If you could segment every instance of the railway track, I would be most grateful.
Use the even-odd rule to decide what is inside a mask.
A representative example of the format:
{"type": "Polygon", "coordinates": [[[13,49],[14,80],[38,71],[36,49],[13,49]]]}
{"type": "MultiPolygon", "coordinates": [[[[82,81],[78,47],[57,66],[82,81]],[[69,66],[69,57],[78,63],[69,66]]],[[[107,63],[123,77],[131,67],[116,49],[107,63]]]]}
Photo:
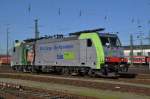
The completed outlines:
{"type": "Polygon", "coordinates": [[[10,78],[17,79],[28,80],[40,82],[44,82],[55,83],[68,85],[79,86],[91,88],[93,88],[107,90],[121,91],[126,92],[132,92],[141,94],[145,94],[150,96],[150,84],[149,82],[145,83],[144,82],[146,81],[140,82],[138,79],[137,83],[135,80],[130,81],[129,79],[124,80],[126,79],[107,80],[105,79],[96,79],[92,78],[88,79],[87,77],[87,79],[82,77],[78,78],[79,77],[61,77],[57,76],[43,75],[39,75],[33,74],[35,75],[23,73],[0,73],[0,77],[3,78],[10,78]],[[119,90],[118,88],[119,86],[119,90]]]}
{"type": "MultiPolygon", "coordinates": [[[[40,88],[50,90],[48,89],[53,90],[58,90],[56,91],[60,90],[60,91],[69,93],[81,95],[86,96],[97,97],[99,99],[128,99],[130,96],[130,99],[149,99],[149,95],[145,93],[143,95],[143,90],[139,90],[138,88],[136,89],[133,87],[132,88],[128,87],[127,88],[130,90],[126,91],[125,92],[126,87],[121,86],[115,86],[116,88],[116,90],[111,90],[113,91],[106,89],[108,90],[102,90],[106,87],[103,83],[101,86],[102,87],[104,87],[99,89],[98,88],[90,87],[86,87],[81,85],[81,84],[80,82],[80,86],[75,85],[61,84],[54,83],[50,82],[41,82],[26,80],[15,79],[9,78],[0,78],[0,81],[7,82],[15,83],[17,82],[18,84],[22,84],[22,85],[31,87],[36,88],[40,88]],[[121,92],[120,89],[123,89],[121,92]],[[137,91],[140,91],[140,93],[139,93],[137,91]],[[137,93],[135,93],[135,91],[137,92],[137,93]]],[[[73,99],[94,99],[92,98],[70,98],[73,99]]],[[[111,88],[113,86],[111,85],[109,86],[107,86],[107,88],[111,88]]],[[[84,85],[86,84],[88,83],[84,83],[84,85]]],[[[146,91],[149,92],[147,89],[146,91]]],[[[40,80],[42,81],[42,79],[40,80]]],[[[145,90],[145,88],[143,89],[145,90]]]]}
{"type": "MultiPolygon", "coordinates": [[[[145,74],[144,72],[143,69],[140,71],[140,69],[138,68],[137,69],[135,67],[134,68],[132,67],[132,68],[129,68],[129,71],[131,74],[132,72],[139,75],[136,76],[136,79],[138,77],[138,78],[144,78],[144,77],[150,79],[150,76],[149,75],[150,75],[150,71],[147,70],[145,70],[145,74]],[[141,72],[142,71],[142,72],[141,72]]],[[[0,66],[0,71],[1,73],[15,73],[19,71],[14,71],[14,70],[12,70],[12,68],[9,65],[2,65],[2,66],[0,66]]],[[[52,75],[55,75],[55,74],[52,74],[52,75]]],[[[59,76],[61,76],[60,74],[59,76]]],[[[64,76],[64,75],[63,76],[64,76]]]]}
{"type": "Polygon", "coordinates": [[[29,87],[20,85],[21,84],[8,83],[4,81],[5,82],[0,82],[0,97],[3,99],[96,99],[96,98],[81,96],[79,96],[67,93],[60,91],[44,90],[42,89],[29,87]],[[21,87],[18,87],[19,86],[21,87]]]}
{"type": "MultiPolygon", "coordinates": [[[[104,79],[106,78],[100,78],[98,77],[92,78],[88,76],[77,76],[65,75],[51,74],[47,74],[39,73],[41,74],[33,73],[27,73],[17,72],[13,70],[8,66],[4,67],[2,67],[4,66],[0,67],[0,72],[4,74],[6,73],[7,75],[7,73],[10,74],[8,73],[17,74],[32,75],[39,75],[39,77],[41,76],[50,77],[48,76],[54,77],[56,77],[60,78],[58,77],[71,78],[75,78],[84,79],[87,80],[85,79],[92,80],[106,80],[107,81],[112,80],[113,82],[114,78],[104,79]]],[[[139,74],[135,77],[137,78],[121,78],[121,77],[116,80],[118,81],[129,82],[133,83],[150,84],[149,78],[150,80],[150,74],[139,74]]]]}
{"type": "Polygon", "coordinates": [[[68,76],[64,75],[48,74],[43,74],[23,73],[17,72],[19,73],[11,72],[9,73],[5,72],[4,73],[0,73],[0,78],[9,78],[16,79],[29,80],[33,81],[42,82],[55,83],[68,85],[79,86],[90,88],[100,89],[107,90],[119,91],[124,92],[128,92],[142,94],[150,96],[150,74],[138,74],[136,78],[124,78],[114,79],[96,78],[91,78],[87,76],[81,77],[83,76],[68,76]]]}

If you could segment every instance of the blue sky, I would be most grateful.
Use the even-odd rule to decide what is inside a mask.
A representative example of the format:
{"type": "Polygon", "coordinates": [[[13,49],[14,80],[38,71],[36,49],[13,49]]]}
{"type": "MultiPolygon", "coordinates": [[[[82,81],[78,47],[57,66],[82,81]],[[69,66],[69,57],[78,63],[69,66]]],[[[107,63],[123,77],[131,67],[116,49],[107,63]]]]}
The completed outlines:
{"type": "Polygon", "coordinates": [[[9,25],[9,45],[12,45],[12,42],[16,39],[22,40],[28,38],[34,37],[34,19],[39,19],[39,23],[40,27],[39,28],[40,34],[41,36],[46,35],[51,35],[61,33],[66,34],[72,32],[88,29],[92,29],[101,27],[106,29],[105,32],[119,32],[119,36],[123,45],[128,45],[129,43],[129,35],[132,33],[134,36],[135,42],[134,40],[134,44],[140,42],[136,38],[140,30],[143,33],[145,37],[147,37],[150,30],[150,22],[148,23],[150,20],[150,0],[0,0],[0,51],[1,53],[5,51],[6,47],[6,28],[8,23],[9,25]],[[28,9],[28,8],[31,4],[31,8],[30,13],[28,9]],[[140,29],[138,27],[139,25],[142,26],[140,29]],[[60,9],[60,16],[59,13],[59,7],[60,9]],[[80,16],[80,12],[81,10],[81,14],[80,16]],[[107,16],[106,20],[105,16],[107,16]]]}

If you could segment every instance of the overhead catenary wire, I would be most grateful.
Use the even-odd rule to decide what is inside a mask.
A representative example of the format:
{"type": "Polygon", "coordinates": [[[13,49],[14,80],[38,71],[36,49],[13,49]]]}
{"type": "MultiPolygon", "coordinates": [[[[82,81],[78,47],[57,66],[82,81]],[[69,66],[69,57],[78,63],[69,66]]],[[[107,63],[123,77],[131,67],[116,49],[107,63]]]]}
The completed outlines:
{"type": "Polygon", "coordinates": [[[61,13],[61,8],[59,8],[58,10],[58,14],[60,17],[61,13]]]}
{"type": "Polygon", "coordinates": [[[29,2],[28,9],[29,15],[31,12],[31,4],[29,2]]]}

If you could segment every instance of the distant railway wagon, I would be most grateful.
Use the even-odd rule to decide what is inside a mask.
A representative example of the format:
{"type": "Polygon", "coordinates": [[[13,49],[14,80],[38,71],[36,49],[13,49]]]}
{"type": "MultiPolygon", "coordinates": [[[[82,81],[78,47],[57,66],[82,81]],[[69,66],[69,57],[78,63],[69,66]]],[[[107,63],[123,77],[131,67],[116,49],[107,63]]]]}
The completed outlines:
{"type": "Polygon", "coordinates": [[[0,65],[3,65],[10,64],[10,58],[12,57],[5,55],[0,55],[0,65]]]}
{"type": "MultiPolygon", "coordinates": [[[[132,59],[132,63],[138,65],[138,64],[141,65],[141,64],[145,65],[149,64],[150,60],[150,57],[146,56],[133,56],[132,59]]],[[[130,57],[127,58],[128,60],[129,65],[131,62],[131,58],[130,57]]]]}
{"type": "Polygon", "coordinates": [[[127,72],[128,68],[127,64],[127,60],[128,59],[124,58],[123,52],[123,48],[121,46],[120,40],[116,34],[102,33],[98,32],[104,29],[97,29],[95,30],[88,30],[72,33],[67,37],[63,37],[63,35],[58,35],[46,37],[44,37],[37,39],[32,39],[24,40],[23,42],[19,42],[17,41],[12,53],[12,60],[11,64],[14,69],[24,71],[30,71],[53,72],[57,72],[63,74],[71,74],[75,73],[78,74],[95,76],[96,75],[103,75],[107,76],[112,75],[116,75],[120,72],[127,72]]]}

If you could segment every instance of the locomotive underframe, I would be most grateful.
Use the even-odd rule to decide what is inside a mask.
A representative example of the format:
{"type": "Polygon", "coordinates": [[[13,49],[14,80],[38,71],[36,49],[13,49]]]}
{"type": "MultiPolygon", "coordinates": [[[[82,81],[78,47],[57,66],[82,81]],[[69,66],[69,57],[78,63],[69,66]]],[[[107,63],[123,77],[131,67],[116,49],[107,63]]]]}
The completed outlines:
{"type": "Polygon", "coordinates": [[[123,63],[108,63],[106,62],[102,67],[101,69],[91,69],[90,67],[86,66],[80,66],[82,67],[76,66],[71,66],[73,67],[67,66],[58,66],[42,65],[16,65],[12,67],[15,70],[23,72],[27,72],[40,73],[51,73],[55,74],[68,75],[80,75],[85,76],[83,75],[88,75],[92,77],[99,76],[116,76],[120,75],[118,73],[122,72],[126,72],[128,71],[128,67],[127,63],[121,62],[123,63]]]}

